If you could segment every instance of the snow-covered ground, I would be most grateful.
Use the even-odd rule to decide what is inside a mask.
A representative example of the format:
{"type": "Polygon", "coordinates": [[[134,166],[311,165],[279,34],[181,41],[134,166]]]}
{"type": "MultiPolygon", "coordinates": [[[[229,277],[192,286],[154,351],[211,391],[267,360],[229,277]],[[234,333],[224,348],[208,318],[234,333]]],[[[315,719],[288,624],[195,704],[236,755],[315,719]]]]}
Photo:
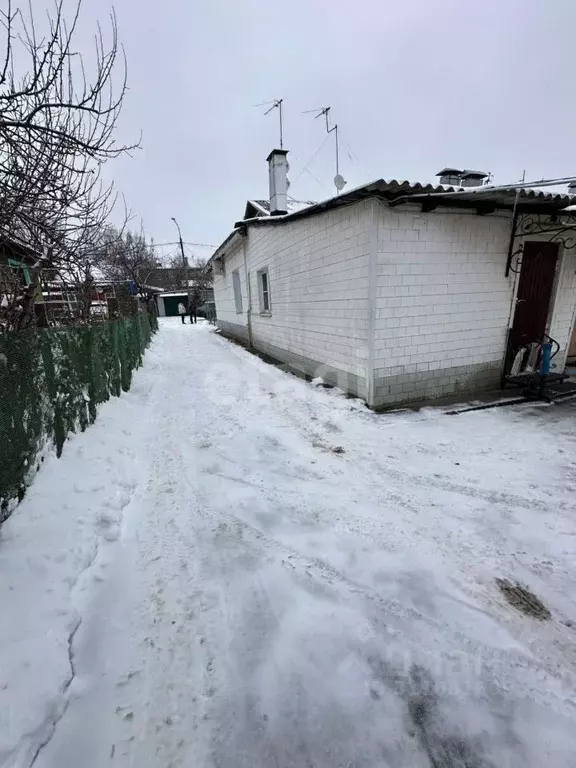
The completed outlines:
{"type": "Polygon", "coordinates": [[[434,409],[377,416],[357,402],[286,375],[211,332],[205,323],[194,327],[166,319],[128,393],[104,405],[95,426],[68,441],[61,459],[48,457],[25,498],[0,533],[0,766],[49,768],[369,768],[532,768],[574,766],[576,751],[576,539],[575,404],[503,408],[450,416],[434,409]],[[539,621],[519,613],[504,600],[494,581],[498,576],[525,583],[551,608],[552,620],[539,621]]]}

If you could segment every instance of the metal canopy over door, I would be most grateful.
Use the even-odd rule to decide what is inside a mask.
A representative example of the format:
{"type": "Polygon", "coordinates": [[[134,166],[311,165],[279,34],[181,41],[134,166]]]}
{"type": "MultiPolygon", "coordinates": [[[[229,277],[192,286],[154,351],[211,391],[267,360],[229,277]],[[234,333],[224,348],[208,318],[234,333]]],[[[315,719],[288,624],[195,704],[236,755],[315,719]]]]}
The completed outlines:
{"type": "Polygon", "coordinates": [[[558,243],[548,242],[537,242],[531,241],[524,244],[515,313],[510,336],[510,343],[514,350],[534,342],[541,342],[546,330],[559,249],[558,243]]]}

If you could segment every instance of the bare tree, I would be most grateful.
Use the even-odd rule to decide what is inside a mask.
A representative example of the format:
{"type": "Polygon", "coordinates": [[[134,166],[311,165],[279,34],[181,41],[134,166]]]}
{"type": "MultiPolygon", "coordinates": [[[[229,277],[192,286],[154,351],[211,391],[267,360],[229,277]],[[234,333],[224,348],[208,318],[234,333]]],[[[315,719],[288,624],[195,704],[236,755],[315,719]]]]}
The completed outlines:
{"type": "MultiPolygon", "coordinates": [[[[30,5],[23,10],[7,0],[7,10],[0,13],[0,23],[4,30],[5,54],[0,63],[0,241],[16,236],[42,257],[43,262],[59,272],[63,279],[77,279],[79,273],[88,285],[92,279],[89,254],[101,237],[102,229],[116,200],[113,188],[101,182],[101,167],[106,162],[138,146],[117,143],[116,126],[126,89],[126,64],[123,50],[119,45],[115,15],[110,16],[111,38],[107,46],[100,26],[95,30],[93,64],[89,67],[75,45],[81,4],[79,0],[69,18],[64,15],[65,0],[55,0],[52,11],[39,27],[30,5]]],[[[33,302],[20,298],[19,326],[33,322],[33,302]]]]}
{"type": "Polygon", "coordinates": [[[151,273],[159,266],[159,262],[154,253],[154,249],[146,240],[144,233],[137,234],[127,230],[117,230],[109,226],[102,234],[100,243],[94,254],[94,264],[106,279],[118,282],[131,281],[139,294],[145,296],[149,293],[148,288],[151,273]]]}
{"type": "Polygon", "coordinates": [[[201,258],[195,258],[193,262],[194,274],[194,283],[203,294],[207,291],[213,289],[213,276],[211,270],[207,269],[208,260],[201,258]]]}

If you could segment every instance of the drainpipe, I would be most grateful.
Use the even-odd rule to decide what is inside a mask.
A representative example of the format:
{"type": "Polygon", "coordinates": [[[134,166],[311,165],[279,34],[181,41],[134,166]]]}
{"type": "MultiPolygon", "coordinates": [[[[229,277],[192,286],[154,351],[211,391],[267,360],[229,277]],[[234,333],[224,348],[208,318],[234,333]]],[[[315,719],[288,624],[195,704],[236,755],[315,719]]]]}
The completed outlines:
{"type": "Polygon", "coordinates": [[[247,311],[247,326],[249,347],[253,349],[252,330],[251,322],[252,306],[251,287],[250,274],[248,270],[247,257],[247,247],[248,233],[247,231],[243,233],[243,244],[242,242],[244,264],[247,287],[248,306],[247,311]]]}
{"type": "MultiPolygon", "coordinates": [[[[501,387],[503,390],[505,383],[506,371],[506,367],[511,330],[513,325],[516,307],[517,292],[520,274],[516,273],[512,292],[508,326],[506,334],[504,350],[504,358],[501,373],[501,387]]],[[[511,264],[514,253],[514,248],[518,218],[518,205],[520,193],[520,188],[517,188],[513,210],[511,227],[506,264],[505,277],[508,278],[511,270],[511,264]]]]}
{"type": "Polygon", "coordinates": [[[371,203],[370,218],[370,232],[368,282],[368,327],[367,331],[368,355],[366,362],[367,383],[366,390],[367,403],[369,407],[373,407],[375,398],[375,330],[377,285],[378,279],[377,271],[378,253],[378,216],[380,212],[378,205],[379,201],[373,199],[371,203]]]}

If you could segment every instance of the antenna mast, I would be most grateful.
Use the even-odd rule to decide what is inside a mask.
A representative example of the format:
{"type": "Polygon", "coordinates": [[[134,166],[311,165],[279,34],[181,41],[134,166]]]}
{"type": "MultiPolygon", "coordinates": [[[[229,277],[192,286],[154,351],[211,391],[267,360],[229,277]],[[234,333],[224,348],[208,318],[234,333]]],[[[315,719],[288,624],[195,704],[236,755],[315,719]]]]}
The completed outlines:
{"type": "Polygon", "coordinates": [[[269,107],[264,114],[268,115],[272,110],[277,109],[279,110],[279,121],[280,143],[280,149],[283,149],[283,99],[277,99],[271,102],[266,102],[255,105],[257,107],[265,106],[269,106],[269,107]]]}
{"type": "Polygon", "coordinates": [[[336,174],[334,178],[334,182],[338,195],[344,187],[346,182],[339,172],[339,146],[338,127],[337,123],[330,127],[330,113],[331,107],[327,106],[319,109],[306,111],[305,113],[309,113],[316,112],[315,119],[324,116],[326,125],[327,134],[334,133],[335,137],[335,154],[336,174]]]}

